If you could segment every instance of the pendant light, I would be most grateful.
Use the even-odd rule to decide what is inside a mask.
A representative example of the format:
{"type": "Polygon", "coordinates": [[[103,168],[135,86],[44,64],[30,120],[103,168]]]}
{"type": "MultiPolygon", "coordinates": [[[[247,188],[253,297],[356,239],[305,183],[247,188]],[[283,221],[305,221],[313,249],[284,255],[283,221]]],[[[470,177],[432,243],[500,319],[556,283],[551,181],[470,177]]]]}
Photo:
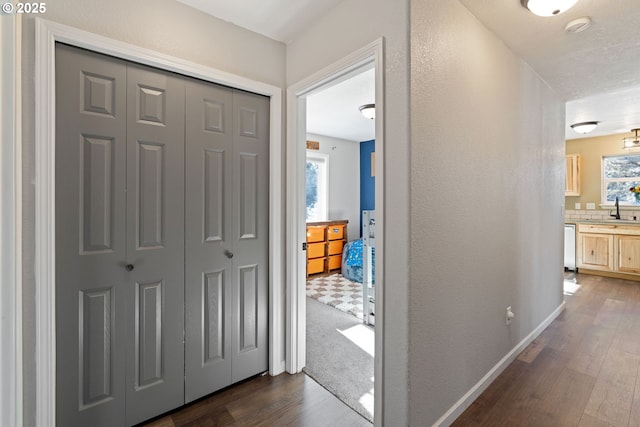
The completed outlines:
{"type": "Polygon", "coordinates": [[[638,133],[640,130],[640,128],[635,128],[637,129],[633,129],[630,131],[635,133],[635,137],[627,137],[623,138],[623,148],[626,149],[640,147],[640,142],[639,138],[638,133]]]}
{"type": "Polygon", "coordinates": [[[533,13],[539,16],[554,16],[564,12],[569,9],[577,3],[577,0],[521,0],[522,5],[533,13]]]}

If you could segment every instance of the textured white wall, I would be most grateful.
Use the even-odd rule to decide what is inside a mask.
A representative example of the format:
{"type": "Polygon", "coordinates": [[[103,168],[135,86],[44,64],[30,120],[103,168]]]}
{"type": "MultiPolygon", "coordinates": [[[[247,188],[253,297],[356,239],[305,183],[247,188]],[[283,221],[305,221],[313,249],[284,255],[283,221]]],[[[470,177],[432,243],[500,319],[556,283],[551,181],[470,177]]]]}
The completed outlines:
{"type": "MultiPolygon", "coordinates": [[[[173,0],[137,0],[133,1],[117,0],[104,1],[96,0],[57,0],[47,3],[47,11],[41,18],[53,21],[231,73],[284,88],[285,76],[285,45],[204,14],[173,0]]],[[[27,427],[35,425],[35,309],[34,249],[35,245],[35,191],[33,183],[35,173],[34,140],[35,18],[24,14],[22,47],[23,57],[23,197],[23,315],[24,347],[24,422],[27,427]]]]}
{"type": "MultiPolygon", "coordinates": [[[[384,281],[385,285],[384,365],[383,389],[377,399],[382,399],[384,408],[376,408],[376,423],[389,426],[407,425],[407,408],[408,398],[407,375],[408,342],[407,333],[408,319],[407,315],[409,214],[409,119],[408,104],[409,100],[408,73],[408,0],[344,0],[328,13],[320,18],[292,43],[287,46],[287,86],[294,84],[379,38],[384,36],[385,86],[384,92],[385,102],[384,133],[385,142],[384,157],[386,172],[383,184],[385,215],[384,281]]],[[[377,358],[375,363],[380,363],[381,358],[377,358]]]]}
{"type": "Polygon", "coordinates": [[[326,154],[329,158],[329,192],[328,219],[335,220],[348,219],[348,240],[354,240],[360,238],[360,187],[359,183],[360,179],[359,173],[360,159],[360,143],[316,134],[308,134],[306,139],[320,142],[320,150],[306,150],[311,154],[315,153],[326,154]]]}
{"type": "Polygon", "coordinates": [[[532,331],[562,303],[563,157],[564,104],[532,70],[457,2],[447,0],[411,1],[411,201],[410,334],[410,369],[409,419],[411,425],[431,425],[447,411],[504,356],[532,331]],[[505,325],[505,309],[511,305],[517,317],[509,329],[505,325]]]}

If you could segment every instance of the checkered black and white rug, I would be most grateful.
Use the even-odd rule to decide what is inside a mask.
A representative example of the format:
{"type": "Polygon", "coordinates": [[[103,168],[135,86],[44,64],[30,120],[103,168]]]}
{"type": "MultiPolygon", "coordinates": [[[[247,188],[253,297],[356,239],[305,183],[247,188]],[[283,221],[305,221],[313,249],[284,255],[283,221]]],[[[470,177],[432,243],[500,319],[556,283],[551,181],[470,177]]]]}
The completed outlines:
{"type": "Polygon", "coordinates": [[[362,298],[362,284],[350,281],[340,274],[334,274],[327,276],[321,276],[313,278],[307,281],[306,288],[306,295],[318,301],[352,315],[362,320],[363,307],[362,298]]]}

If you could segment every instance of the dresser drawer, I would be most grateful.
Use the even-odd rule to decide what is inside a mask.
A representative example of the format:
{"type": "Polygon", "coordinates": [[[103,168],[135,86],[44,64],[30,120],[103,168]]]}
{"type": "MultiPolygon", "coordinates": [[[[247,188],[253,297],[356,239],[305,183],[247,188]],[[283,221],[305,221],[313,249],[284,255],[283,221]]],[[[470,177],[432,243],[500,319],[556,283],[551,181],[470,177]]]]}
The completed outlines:
{"type": "Polygon", "coordinates": [[[342,256],[340,255],[331,255],[333,256],[329,256],[329,270],[331,270],[340,269],[341,267],[342,256]]]}
{"type": "Polygon", "coordinates": [[[336,240],[332,241],[328,241],[328,255],[341,255],[343,251],[344,241],[345,240],[336,240]]]}
{"type": "Polygon", "coordinates": [[[331,225],[327,227],[327,240],[336,240],[343,239],[344,237],[344,230],[345,226],[341,224],[337,225],[331,225]]]}
{"type": "Polygon", "coordinates": [[[325,245],[327,245],[323,242],[319,242],[321,243],[309,243],[307,246],[307,258],[312,259],[310,258],[315,258],[324,257],[325,255],[325,245]]]}
{"type": "Polygon", "coordinates": [[[309,259],[307,262],[307,275],[319,273],[323,273],[324,271],[326,258],[322,257],[322,258],[309,259]]]}
{"type": "Polygon", "coordinates": [[[326,226],[307,226],[307,233],[306,237],[307,243],[317,242],[321,242],[325,241],[325,234],[326,226]]]}

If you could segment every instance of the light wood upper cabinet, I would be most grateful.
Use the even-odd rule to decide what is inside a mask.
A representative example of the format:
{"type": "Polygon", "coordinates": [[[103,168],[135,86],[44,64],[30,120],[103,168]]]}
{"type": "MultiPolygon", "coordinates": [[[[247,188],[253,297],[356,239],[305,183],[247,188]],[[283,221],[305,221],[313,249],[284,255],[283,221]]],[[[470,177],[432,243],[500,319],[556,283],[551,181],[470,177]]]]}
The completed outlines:
{"type": "Polygon", "coordinates": [[[581,162],[580,155],[576,154],[565,155],[566,161],[566,171],[565,192],[565,196],[578,196],[581,194],[580,179],[580,171],[581,167],[580,162],[581,162]]]}

